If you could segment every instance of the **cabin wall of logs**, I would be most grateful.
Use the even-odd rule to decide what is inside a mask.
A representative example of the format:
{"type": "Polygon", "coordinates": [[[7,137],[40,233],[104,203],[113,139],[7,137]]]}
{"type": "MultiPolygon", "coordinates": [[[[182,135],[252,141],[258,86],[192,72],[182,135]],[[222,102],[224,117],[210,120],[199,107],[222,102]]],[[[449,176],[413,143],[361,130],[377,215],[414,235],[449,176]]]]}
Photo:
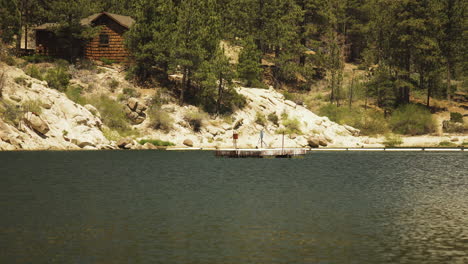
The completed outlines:
{"type": "Polygon", "coordinates": [[[103,16],[95,21],[93,25],[101,27],[100,32],[91,40],[86,43],[84,50],[84,54],[85,58],[93,60],[99,60],[104,58],[118,62],[122,62],[126,61],[128,57],[128,53],[125,48],[124,39],[123,35],[127,29],[108,17],[107,16],[103,16]]]}

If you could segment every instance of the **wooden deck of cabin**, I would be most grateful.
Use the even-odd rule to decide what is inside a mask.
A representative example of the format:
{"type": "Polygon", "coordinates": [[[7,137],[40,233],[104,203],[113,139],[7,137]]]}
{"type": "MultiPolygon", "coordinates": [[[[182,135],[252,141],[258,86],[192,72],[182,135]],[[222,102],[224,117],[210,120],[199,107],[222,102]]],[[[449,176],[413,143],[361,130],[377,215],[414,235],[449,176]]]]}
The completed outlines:
{"type": "Polygon", "coordinates": [[[263,158],[268,157],[285,158],[289,158],[297,156],[302,156],[307,153],[307,149],[223,149],[221,150],[216,150],[214,154],[218,157],[239,158],[263,158]]]}

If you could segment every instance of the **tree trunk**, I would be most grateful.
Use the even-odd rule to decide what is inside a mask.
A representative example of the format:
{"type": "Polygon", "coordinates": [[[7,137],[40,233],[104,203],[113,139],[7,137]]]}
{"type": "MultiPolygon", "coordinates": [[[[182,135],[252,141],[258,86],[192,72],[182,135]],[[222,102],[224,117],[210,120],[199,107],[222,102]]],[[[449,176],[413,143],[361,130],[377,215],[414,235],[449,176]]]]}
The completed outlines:
{"type": "Polygon", "coordinates": [[[25,38],[24,45],[25,43],[24,48],[27,53],[28,45],[28,26],[26,22],[25,27],[25,33],[24,33],[25,35],[24,36],[25,38]]]}
{"type": "Polygon", "coordinates": [[[425,89],[424,74],[424,72],[422,71],[420,71],[419,86],[421,87],[419,87],[421,90],[425,89]]]}
{"type": "Polygon", "coordinates": [[[335,92],[334,94],[335,86],[335,82],[334,84],[335,80],[334,78],[335,74],[333,70],[331,72],[331,82],[330,89],[331,87],[330,99],[330,103],[334,103],[333,102],[335,98],[335,92]]]}
{"type": "Polygon", "coordinates": [[[450,63],[447,63],[447,81],[446,79],[447,83],[447,100],[449,105],[451,105],[451,98],[450,94],[451,86],[451,67],[450,63]]]}
{"type": "Polygon", "coordinates": [[[430,106],[431,89],[432,91],[431,87],[432,85],[430,82],[427,87],[428,87],[427,90],[427,100],[426,105],[429,109],[430,106]]]}
{"type": "Polygon", "coordinates": [[[183,75],[181,87],[179,100],[179,104],[182,105],[183,105],[184,99],[184,95],[186,83],[187,75],[187,70],[185,67],[183,70],[183,75]]]}
{"type": "Polygon", "coordinates": [[[352,106],[353,95],[354,81],[354,70],[353,73],[351,84],[349,90],[349,107],[351,110],[352,106]]]}
{"type": "Polygon", "coordinates": [[[216,113],[219,114],[221,101],[222,100],[223,82],[223,77],[221,73],[219,77],[218,95],[216,110],[216,113]]]}
{"type": "Polygon", "coordinates": [[[22,39],[23,21],[23,13],[20,13],[19,19],[20,21],[19,23],[20,29],[17,36],[16,43],[16,52],[19,57],[21,53],[21,43],[22,39]]]}

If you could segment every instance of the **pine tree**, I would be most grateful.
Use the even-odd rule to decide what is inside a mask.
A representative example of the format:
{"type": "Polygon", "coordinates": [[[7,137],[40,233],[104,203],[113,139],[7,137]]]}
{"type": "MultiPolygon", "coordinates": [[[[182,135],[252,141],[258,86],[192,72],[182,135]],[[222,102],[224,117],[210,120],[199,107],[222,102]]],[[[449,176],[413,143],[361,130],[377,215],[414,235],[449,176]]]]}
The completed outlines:
{"type": "Polygon", "coordinates": [[[135,15],[136,23],[126,35],[126,45],[135,58],[136,64],[134,72],[140,81],[149,79],[153,74],[162,73],[163,79],[167,79],[167,75],[169,70],[174,44],[174,35],[177,19],[175,6],[173,1],[159,0],[160,1],[146,0],[141,0],[136,3],[136,13],[135,15]]]}
{"type": "Polygon", "coordinates": [[[133,3],[138,1],[117,0],[100,0],[100,10],[105,11],[117,14],[124,15],[134,16],[135,12],[136,12],[135,7],[135,3],[133,3]]]}
{"type": "Polygon", "coordinates": [[[466,13],[468,6],[468,2],[461,0],[447,0],[436,3],[442,6],[438,14],[441,22],[441,28],[442,32],[437,37],[441,50],[446,68],[446,82],[447,87],[446,89],[447,99],[450,103],[451,87],[451,83],[453,73],[456,66],[466,63],[466,47],[467,49],[466,32],[467,24],[466,13]]]}
{"type": "Polygon", "coordinates": [[[18,49],[22,46],[20,42],[22,38],[21,34],[22,34],[24,29],[25,36],[24,34],[24,49],[28,50],[28,33],[32,27],[36,26],[46,21],[46,18],[44,10],[44,2],[37,0],[18,0],[18,6],[20,14],[20,25],[21,29],[20,33],[18,37],[18,41],[17,45],[18,49]]]}
{"type": "Polygon", "coordinates": [[[343,26],[346,22],[344,20],[345,15],[344,14],[347,1],[331,0],[333,1],[328,1],[321,7],[323,16],[326,20],[326,30],[323,39],[325,48],[326,46],[325,60],[327,69],[329,74],[330,98],[330,102],[335,101],[338,107],[340,104],[343,76],[344,66],[344,52],[345,36],[340,32],[343,32],[343,26]]]}
{"type": "Polygon", "coordinates": [[[247,38],[244,43],[243,48],[239,55],[239,63],[237,67],[237,71],[240,78],[246,80],[246,85],[249,87],[260,84],[260,76],[261,70],[259,60],[260,62],[261,54],[254,42],[253,38],[247,38]]]}
{"type": "Polygon", "coordinates": [[[80,20],[98,11],[98,3],[92,0],[77,0],[73,1],[63,0],[49,0],[46,5],[49,18],[54,22],[56,22],[56,26],[52,28],[57,37],[63,41],[62,46],[68,51],[67,58],[71,61],[77,58],[82,47],[81,46],[82,40],[90,38],[97,33],[99,28],[93,28],[85,26],[80,23],[80,20]]]}
{"type": "Polygon", "coordinates": [[[194,77],[201,87],[201,98],[202,104],[207,112],[214,112],[218,114],[232,111],[234,107],[236,107],[238,103],[235,101],[237,92],[233,88],[233,80],[235,76],[235,72],[227,57],[225,56],[224,51],[221,47],[218,47],[210,60],[204,61],[197,72],[194,77]]]}
{"type": "Polygon", "coordinates": [[[11,43],[14,39],[15,35],[18,35],[20,31],[20,13],[18,8],[18,4],[17,0],[0,0],[0,37],[1,41],[7,43],[11,43]]]}
{"type": "Polygon", "coordinates": [[[220,39],[220,18],[216,13],[216,3],[212,0],[204,0],[202,1],[194,0],[181,1],[178,11],[177,21],[175,31],[175,44],[173,52],[174,60],[174,65],[180,67],[183,77],[180,92],[180,102],[182,105],[185,99],[185,93],[190,90],[193,75],[204,61],[215,51],[220,39]]]}

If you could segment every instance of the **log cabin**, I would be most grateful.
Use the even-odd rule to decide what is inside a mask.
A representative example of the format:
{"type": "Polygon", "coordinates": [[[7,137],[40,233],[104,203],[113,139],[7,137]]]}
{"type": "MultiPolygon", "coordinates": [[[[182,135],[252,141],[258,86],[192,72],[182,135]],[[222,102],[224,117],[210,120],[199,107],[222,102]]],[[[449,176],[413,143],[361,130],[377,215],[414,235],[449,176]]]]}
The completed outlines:
{"type": "Polygon", "coordinates": [[[124,33],[129,30],[131,26],[135,23],[135,20],[128,16],[124,16],[105,12],[101,12],[80,20],[81,26],[100,27],[100,31],[92,38],[85,41],[76,40],[72,45],[65,44],[66,40],[60,38],[56,36],[52,29],[57,24],[51,23],[47,23],[40,26],[36,27],[36,53],[43,55],[56,57],[67,58],[67,55],[74,57],[83,57],[92,60],[101,60],[105,59],[117,62],[123,62],[127,60],[129,56],[124,43],[124,33]]]}

